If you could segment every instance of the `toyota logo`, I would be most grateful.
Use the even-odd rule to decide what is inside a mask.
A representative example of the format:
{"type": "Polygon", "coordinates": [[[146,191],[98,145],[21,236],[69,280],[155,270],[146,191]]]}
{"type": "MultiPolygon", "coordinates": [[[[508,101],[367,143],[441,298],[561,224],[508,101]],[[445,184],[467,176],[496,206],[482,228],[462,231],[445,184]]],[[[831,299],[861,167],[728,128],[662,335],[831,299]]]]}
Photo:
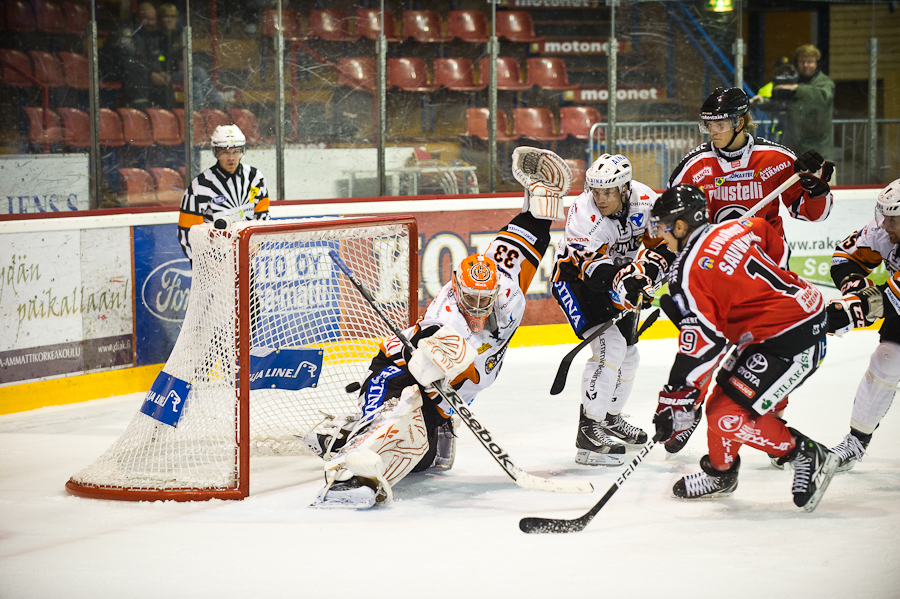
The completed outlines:
{"type": "Polygon", "coordinates": [[[762,373],[768,368],[768,364],[767,360],[761,353],[756,353],[751,355],[747,362],[747,368],[751,371],[755,373],[762,373]]]}

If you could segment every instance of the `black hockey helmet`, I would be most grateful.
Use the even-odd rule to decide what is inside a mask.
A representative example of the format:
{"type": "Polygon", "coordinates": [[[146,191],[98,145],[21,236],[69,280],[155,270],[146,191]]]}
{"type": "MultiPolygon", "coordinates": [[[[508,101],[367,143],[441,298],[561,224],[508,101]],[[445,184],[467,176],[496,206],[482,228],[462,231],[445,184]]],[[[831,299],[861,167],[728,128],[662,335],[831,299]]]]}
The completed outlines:
{"type": "MultiPolygon", "coordinates": [[[[651,211],[652,222],[670,227],[678,220],[684,220],[692,230],[709,222],[707,202],[706,196],[700,188],[693,185],[681,184],[668,189],[661,194],[656,201],[651,211]]],[[[659,237],[658,232],[655,236],[659,237]]]]}
{"type": "Polygon", "coordinates": [[[741,116],[747,113],[749,109],[750,99],[746,92],[740,88],[727,88],[719,87],[714,90],[703,103],[700,112],[700,120],[709,121],[732,119],[733,124],[741,116]]]}

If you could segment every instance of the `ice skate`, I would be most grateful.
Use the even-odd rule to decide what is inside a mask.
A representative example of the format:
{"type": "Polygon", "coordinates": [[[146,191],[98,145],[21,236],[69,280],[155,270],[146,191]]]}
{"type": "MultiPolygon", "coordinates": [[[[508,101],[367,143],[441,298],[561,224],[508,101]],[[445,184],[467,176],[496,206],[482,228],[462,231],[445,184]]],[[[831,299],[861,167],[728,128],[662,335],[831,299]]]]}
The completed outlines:
{"type": "Polygon", "coordinates": [[[624,464],[625,446],[616,439],[607,433],[606,429],[601,422],[593,420],[586,415],[582,405],[580,416],[576,445],[578,449],[575,461],[579,464],[593,466],[597,465],[612,466],[624,464]]]}
{"type": "Polygon", "coordinates": [[[682,450],[687,443],[702,418],[702,408],[698,407],[694,412],[694,423],[690,428],[677,434],[674,439],[664,444],[666,451],[670,454],[675,454],[682,450]]]}
{"type": "Polygon", "coordinates": [[[673,493],[675,497],[683,499],[714,499],[732,494],[738,486],[738,473],[740,465],[740,457],[736,456],[735,461],[731,468],[726,471],[717,470],[711,465],[710,456],[706,455],[700,460],[701,472],[684,477],[674,484],[673,493]]]}
{"type": "Polygon", "coordinates": [[[807,512],[811,512],[816,508],[833,476],[841,459],[838,455],[832,453],[823,445],[810,439],[793,429],[789,429],[794,434],[796,441],[796,448],[791,452],[789,460],[794,470],[794,475],[792,491],[795,505],[803,508],[807,512]]]}
{"type": "Polygon", "coordinates": [[[376,502],[376,491],[358,477],[354,476],[344,481],[336,481],[322,489],[310,507],[332,509],[367,509],[373,507],[376,502]]]}
{"type": "Polygon", "coordinates": [[[647,443],[648,439],[647,433],[640,428],[625,421],[620,414],[610,414],[600,423],[606,433],[615,437],[627,445],[643,445],[647,443]]]}
{"type": "Polygon", "coordinates": [[[861,460],[866,451],[871,435],[860,435],[868,438],[862,439],[852,431],[845,436],[842,442],[829,450],[840,458],[840,462],[835,472],[841,472],[848,471],[854,467],[857,462],[861,460]]]}

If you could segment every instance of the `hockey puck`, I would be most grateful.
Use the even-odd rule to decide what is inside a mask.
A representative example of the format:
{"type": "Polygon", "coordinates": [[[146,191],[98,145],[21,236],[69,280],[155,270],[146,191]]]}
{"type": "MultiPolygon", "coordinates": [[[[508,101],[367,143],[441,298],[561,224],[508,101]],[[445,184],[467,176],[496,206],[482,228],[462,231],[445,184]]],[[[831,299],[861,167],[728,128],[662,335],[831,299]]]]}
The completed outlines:
{"type": "Polygon", "coordinates": [[[221,230],[227,229],[229,224],[227,220],[222,218],[215,220],[214,225],[215,228],[221,230]]]}
{"type": "Polygon", "coordinates": [[[354,393],[358,391],[361,387],[361,384],[358,382],[352,382],[345,387],[345,391],[348,393],[354,393]]]}

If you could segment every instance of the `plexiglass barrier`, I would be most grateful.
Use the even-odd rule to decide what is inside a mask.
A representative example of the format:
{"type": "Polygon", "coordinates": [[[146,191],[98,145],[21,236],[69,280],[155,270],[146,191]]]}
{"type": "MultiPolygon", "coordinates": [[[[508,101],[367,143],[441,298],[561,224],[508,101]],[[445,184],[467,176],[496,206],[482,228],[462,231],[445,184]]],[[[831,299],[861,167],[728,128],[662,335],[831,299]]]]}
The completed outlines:
{"type": "Polygon", "coordinates": [[[788,3],[769,9],[746,1],[660,2],[569,0],[506,0],[496,5],[482,0],[388,1],[375,1],[209,0],[167,3],[70,0],[7,0],[2,9],[0,182],[5,214],[179,205],[186,182],[217,162],[208,141],[217,124],[238,124],[248,140],[243,160],[263,172],[272,201],[394,195],[448,195],[518,191],[509,174],[509,156],[517,144],[550,148],[569,161],[580,186],[584,170],[600,152],[619,152],[632,158],[637,179],[660,188],[683,156],[705,139],[696,126],[700,105],[713,88],[740,86],[754,99],[752,110],[758,134],[803,153],[810,144],[837,163],[839,184],[885,183],[895,178],[900,160],[900,80],[892,67],[900,57],[896,44],[900,19],[886,3],[788,3]],[[834,87],[816,131],[796,134],[804,125],[793,86],[812,84],[797,61],[796,48],[809,44],[818,54],[813,74],[825,73],[834,87]]]}

